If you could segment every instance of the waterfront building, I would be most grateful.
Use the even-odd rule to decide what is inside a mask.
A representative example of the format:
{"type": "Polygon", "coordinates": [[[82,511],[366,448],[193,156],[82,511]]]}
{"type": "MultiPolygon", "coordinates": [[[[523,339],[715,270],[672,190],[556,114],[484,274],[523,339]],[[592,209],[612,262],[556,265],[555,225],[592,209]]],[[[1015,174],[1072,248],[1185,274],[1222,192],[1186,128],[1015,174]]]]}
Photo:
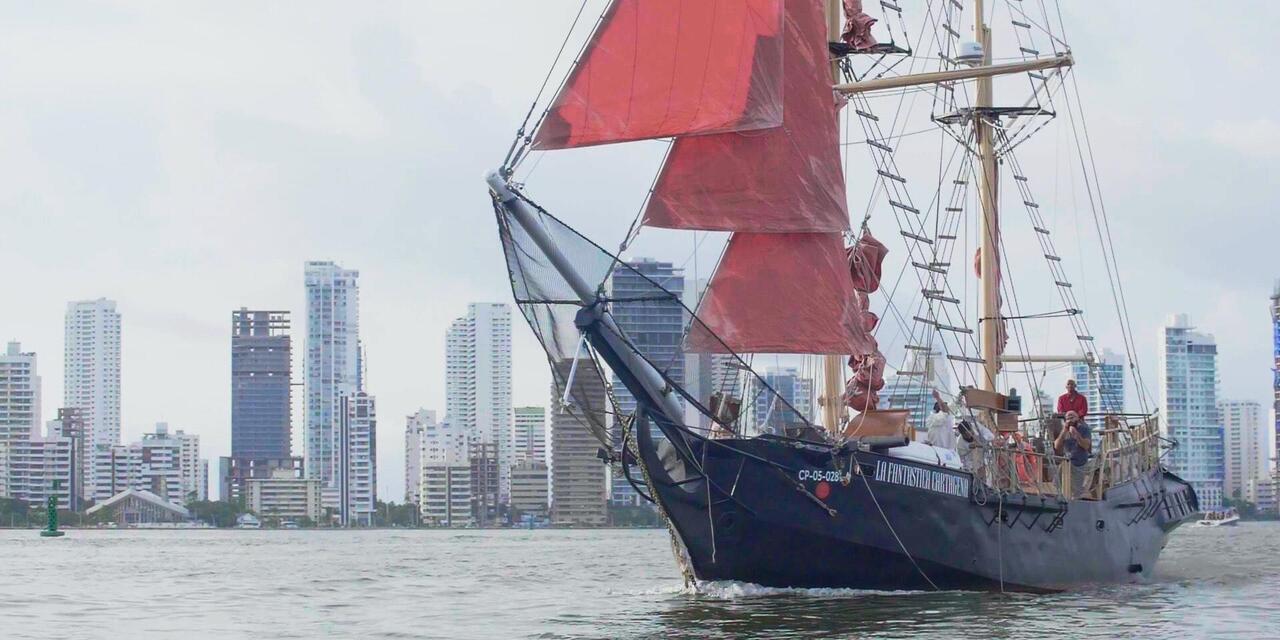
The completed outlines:
{"type": "Polygon", "coordinates": [[[77,474],[73,473],[73,443],[70,438],[56,437],[39,437],[30,439],[0,442],[0,484],[4,485],[0,496],[22,501],[31,506],[43,506],[50,495],[57,495],[60,508],[73,508],[72,498],[77,474]],[[53,489],[56,481],[58,488],[53,489]]]}
{"type": "Polygon", "coordinates": [[[159,422],[152,433],[143,434],[140,440],[127,445],[115,445],[98,457],[98,493],[108,498],[128,489],[147,490],[175,504],[184,504],[191,499],[200,499],[202,492],[207,495],[207,481],[201,482],[200,472],[208,468],[199,456],[199,436],[179,430],[171,432],[167,423],[159,422]]]}
{"type": "MultiPolygon", "coordinates": [[[[596,455],[601,444],[582,421],[581,414],[603,415],[608,408],[606,392],[601,375],[592,359],[579,360],[571,394],[576,406],[570,412],[559,404],[561,394],[554,383],[551,389],[551,401],[554,408],[551,413],[551,502],[550,519],[553,524],[571,526],[603,526],[606,522],[606,467],[596,455]]],[[[567,380],[574,361],[564,360],[556,363],[556,379],[567,380]]]]}
{"type": "MultiPolygon", "coordinates": [[[[497,445],[492,443],[478,442],[469,442],[469,466],[471,473],[470,487],[473,515],[476,522],[482,527],[498,521],[500,514],[499,500],[498,496],[500,467],[497,445]]],[[[502,503],[508,504],[509,500],[502,503]]]]}
{"type": "Polygon", "coordinates": [[[38,372],[36,353],[23,351],[19,342],[8,342],[6,351],[0,355],[0,441],[26,440],[40,436],[41,406],[41,379],[38,372]]]}
{"type": "Polygon", "coordinates": [[[422,453],[420,489],[421,500],[419,510],[423,522],[432,526],[460,527],[472,523],[471,468],[466,433],[459,427],[453,426],[447,418],[441,422],[424,425],[422,440],[422,453]]]}
{"type": "Polygon", "coordinates": [[[951,396],[949,379],[942,353],[935,351],[909,350],[906,367],[886,376],[889,380],[879,394],[878,409],[907,409],[909,422],[915,429],[918,437],[923,437],[927,417],[932,413],[935,400],[932,394],[935,389],[940,391],[946,397],[951,396]]]}
{"type": "Polygon", "coordinates": [[[231,457],[252,459],[279,459],[291,457],[292,420],[291,415],[291,382],[292,358],[289,311],[250,310],[243,307],[232,314],[231,353],[231,457]]]}
{"type": "Polygon", "coordinates": [[[1125,363],[1124,358],[1108,349],[1104,349],[1102,355],[1095,363],[1072,362],[1072,377],[1077,383],[1077,391],[1087,399],[1089,411],[1089,415],[1086,419],[1087,424],[1092,428],[1094,433],[1102,433],[1106,414],[1123,413],[1125,409],[1125,363]]]}
{"type": "Polygon", "coordinates": [[[1280,280],[1277,280],[1271,299],[1272,345],[1274,367],[1273,368],[1273,402],[1271,416],[1273,427],[1273,440],[1275,447],[1271,457],[1280,459],[1280,280]]]}
{"type": "Polygon", "coordinates": [[[1050,416],[1056,413],[1056,401],[1048,392],[1045,388],[1032,389],[1030,397],[1024,399],[1021,414],[1022,420],[1030,420],[1050,416]]]}
{"type": "Polygon", "coordinates": [[[83,417],[87,452],[83,459],[85,497],[104,499],[114,494],[96,490],[98,479],[94,473],[110,466],[95,458],[110,455],[111,447],[121,444],[121,318],[114,301],[103,298],[68,303],[65,316],[64,373],[64,407],[80,408],[83,417]]]}
{"type": "Polygon", "coordinates": [[[360,363],[358,271],[345,269],[329,261],[312,261],[305,264],[305,280],[307,313],[306,330],[304,425],[305,470],[308,476],[321,481],[327,507],[341,511],[342,481],[346,474],[341,465],[345,449],[342,428],[344,412],[341,400],[363,389],[360,363]]]}
{"type": "MultiPolygon", "coordinates": [[[[620,302],[612,306],[613,319],[641,354],[677,384],[684,384],[686,360],[682,345],[687,315],[681,302],[685,288],[684,272],[672,263],[641,257],[616,266],[610,274],[608,288],[611,299],[620,302]]],[[[611,429],[613,448],[620,450],[623,438],[622,426],[619,418],[630,415],[636,409],[636,400],[615,375],[612,384],[617,410],[611,429]]],[[[618,505],[638,505],[642,501],[619,471],[610,474],[609,500],[618,505]]]]}
{"type": "Polygon", "coordinates": [[[219,457],[219,499],[223,501],[235,502],[247,499],[247,481],[251,479],[264,479],[273,477],[278,470],[286,470],[295,477],[304,477],[304,460],[300,457],[273,459],[236,458],[228,456],[219,457]]]}
{"type": "Polygon", "coordinates": [[[776,393],[761,393],[756,395],[752,412],[757,430],[783,434],[785,427],[797,427],[807,421],[813,421],[814,391],[813,378],[802,376],[796,367],[771,368],[766,369],[761,380],[776,393]]]}
{"type": "Polygon", "coordinates": [[[231,456],[220,458],[219,471],[220,496],[222,500],[239,500],[245,498],[245,481],[252,478],[267,479],[277,470],[300,474],[303,468],[302,458],[292,457],[292,356],[289,311],[251,310],[243,307],[232,312],[231,333],[231,456]]]}
{"type": "Polygon", "coordinates": [[[481,502],[485,513],[497,512],[498,504],[509,501],[510,471],[514,456],[511,356],[511,310],[508,305],[499,303],[473,303],[468,305],[467,315],[454,320],[446,334],[446,415],[451,424],[465,433],[470,447],[492,445],[498,471],[496,490],[491,492],[484,487],[472,487],[473,497],[481,502]]]}
{"type": "Polygon", "coordinates": [[[517,463],[513,468],[512,475],[512,490],[511,507],[519,513],[536,517],[545,517],[548,511],[549,495],[549,473],[547,465],[543,461],[526,458],[517,463]]]}
{"type": "Polygon", "coordinates": [[[452,527],[463,527],[473,523],[470,487],[471,471],[468,463],[458,464],[431,463],[423,467],[423,486],[420,512],[423,523],[431,526],[452,527]]]}
{"type": "Polygon", "coordinates": [[[1254,504],[1260,514],[1275,515],[1280,515],[1276,499],[1277,490],[1280,486],[1280,479],[1273,474],[1259,477],[1249,478],[1244,483],[1244,499],[1254,504]]]}
{"type": "Polygon", "coordinates": [[[114,522],[122,526],[164,523],[176,523],[188,521],[190,515],[187,509],[183,506],[145,489],[130,488],[122,491],[100,502],[86,511],[85,516],[94,517],[103,522],[114,522]]]}
{"type": "Polygon", "coordinates": [[[427,430],[436,428],[437,418],[437,412],[423,408],[406,417],[404,470],[405,468],[404,489],[405,503],[417,505],[421,503],[421,479],[423,457],[424,437],[427,430]]]}
{"type": "Polygon", "coordinates": [[[315,478],[300,477],[289,469],[275,469],[270,478],[251,478],[246,481],[246,505],[248,510],[262,518],[272,518],[297,521],[305,518],[313,522],[320,522],[323,513],[320,481],[315,478]]]}
{"type": "Polygon", "coordinates": [[[1162,428],[1164,435],[1178,442],[1167,459],[1170,469],[1193,485],[1197,493],[1201,508],[1208,510],[1221,508],[1223,499],[1224,453],[1222,424],[1217,409],[1218,364],[1216,343],[1213,335],[1196,331],[1185,314],[1179,314],[1171,317],[1161,332],[1159,370],[1162,428]]]}
{"type": "Polygon", "coordinates": [[[513,450],[516,463],[525,460],[545,463],[547,459],[547,436],[546,411],[544,407],[536,406],[514,408],[514,445],[513,450]]]}
{"type": "Polygon", "coordinates": [[[357,525],[372,526],[377,501],[376,450],[376,399],[362,390],[340,398],[341,418],[340,425],[339,488],[338,511],[340,523],[345,526],[357,525]]]}
{"type": "Polygon", "coordinates": [[[1269,478],[1268,461],[1270,450],[1260,402],[1224,400],[1218,403],[1218,411],[1222,422],[1224,443],[1224,496],[1232,498],[1243,498],[1248,493],[1250,481],[1259,478],[1269,478]]]}
{"type": "Polygon", "coordinates": [[[46,423],[46,438],[64,438],[68,439],[70,460],[69,481],[66,485],[68,490],[69,510],[80,511],[83,507],[86,497],[86,473],[90,472],[91,466],[85,462],[91,450],[86,442],[86,428],[82,410],[78,408],[58,408],[56,419],[46,423]]]}

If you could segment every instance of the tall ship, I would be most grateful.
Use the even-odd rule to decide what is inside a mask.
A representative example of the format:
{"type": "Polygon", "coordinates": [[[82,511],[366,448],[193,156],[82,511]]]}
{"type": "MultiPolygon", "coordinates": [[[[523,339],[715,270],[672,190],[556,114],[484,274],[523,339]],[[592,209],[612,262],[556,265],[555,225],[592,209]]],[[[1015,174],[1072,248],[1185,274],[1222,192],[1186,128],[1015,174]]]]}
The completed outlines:
{"type": "Polygon", "coordinates": [[[515,300],[547,354],[561,406],[600,440],[601,456],[665,521],[677,563],[689,583],[729,580],[776,587],[900,590],[955,589],[1044,592],[1149,577],[1171,532],[1200,511],[1194,489],[1161,464],[1170,446],[1140,377],[1113,240],[1101,194],[1090,142],[1061,13],[1050,3],[932,0],[924,2],[837,0],[611,0],[593,24],[584,9],[573,22],[582,48],[569,37],[500,166],[486,178],[515,300]],[[666,142],[665,157],[633,220],[635,202],[618,193],[616,210],[597,210],[590,221],[612,220],[622,240],[614,251],[578,232],[538,200],[531,171],[571,148],[666,142]],[[1099,348],[1055,240],[1067,211],[1088,222],[1098,246],[1091,289],[1108,297],[1139,396],[1137,413],[1111,402],[1066,416],[1041,402],[1048,373],[1070,367],[1089,389],[1101,385],[1099,348]],[[701,242],[724,242],[713,274],[689,296],[627,257],[637,237],[651,229],[684,230],[701,242]],[[1037,201],[1030,167],[1047,164],[1071,171],[1075,197],[1037,201]],[[674,308],[683,320],[679,342],[658,350],[639,317],[674,308]],[[762,368],[785,361],[812,375],[808,398],[762,368]],[[889,398],[917,398],[915,412],[889,398]],[[890,365],[883,352],[902,353],[901,366],[890,365]],[[615,288],[619,272],[632,284],[615,288]]]}

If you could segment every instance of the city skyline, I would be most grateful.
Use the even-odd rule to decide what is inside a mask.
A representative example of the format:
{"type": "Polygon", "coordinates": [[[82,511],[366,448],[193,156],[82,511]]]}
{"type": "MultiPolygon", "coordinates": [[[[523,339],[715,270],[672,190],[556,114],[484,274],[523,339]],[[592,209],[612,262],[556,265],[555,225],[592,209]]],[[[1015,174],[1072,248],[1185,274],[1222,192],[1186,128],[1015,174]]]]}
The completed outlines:
{"type": "MultiPolygon", "coordinates": [[[[550,0],[534,4],[475,2],[457,6],[445,28],[427,6],[347,8],[320,6],[306,26],[274,13],[246,32],[244,21],[213,13],[188,21],[179,7],[154,7],[144,21],[38,3],[12,9],[31,18],[8,21],[0,32],[26,59],[0,90],[11,111],[0,162],[10,179],[0,189],[14,233],[0,237],[0,268],[41,274],[11,283],[25,313],[0,325],[0,336],[42,356],[45,399],[62,398],[62,313],[67,300],[108,297],[125,313],[122,418],[125,440],[138,436],[160,419],[198,431],[211,459],[230,453],[225,313],[242,306],[290,310],[300,326],[305,310],[296,271],[306,260],[327,259],[361,269],[365,343],[383,416],[402,416],[421,406],[444,408],[441,335],[469,301],[507,302],[511,295],[479,179],[500,158],[560,43],[558,38],[529,38],[518,57],[477,46],[466,37],[476,32],[562,33],[579,3],[550,0]],[[494,68],[504,69],[504,88],[491,89],[494,68]],[[175,59],[187,69],[175,77],[175,59]]],[[[1108,7],[1108,20],[1089,19],[1087,6],[1064,6],[1073,44],[1082,52],[1079,81],[1095,146],[1148,394],[1156,395],[1156,329],[1169,312],[1186,311],[1218,336],[1225,397],[1265,401],[1271,396],[1272,332],[1267,316],[1275,267],[1267,262],[1280,222],[1264,214],[1280,196],[1266,169],[1280,147],[1280,122],[1248,106],[1269,103],[1270,88],[1247,78],[1245,68],[1193,49],[1168,50],[1166,39],[1196,40],[1206,29],[1259,39],[1280,14],[1280,6],[1259,3],[1247,9],[1226,5],[1192,26],[1128,5],[1108,7]],[[1165,74],[1170,67],[1203,78],[1202,90],[1241,96],[1206,116],[1188,104],[1173,82],[1133,85],[1131,78],[1165,74]],[[1138,49],[1163,51],[1155,57],[1127,55],[1138,49]],[[1160,135],[1150,133],[1155,103],[1160,135]]],[[[662,145],[640,143],[622,148],[582,150],[540,163],[537,193],[593,237],[614,243],[657,170],[662,145]]],[[[1087,274],[1075,282],[1101,345],[1123,346],[1094,239],[1065,235],[1067,268],[1087,274]]],[[[514,330],[514,404],[545,404],[546,362],[525,328],[514,330]]],[[[646,229],[634,253],[682,264],[689,255],[689,239],[646,229]]],[[[398,495],[402,463],[398,445],[379,449],[380,495],[398,495]]],[[[708,276],[718,247],[709,240],[690,278],[708,276]]],[[[301,411],[295,409],[294,452],[301,453],[301,411]]],[[[895,272],[904,252],[891,252],[886,272],[895,272]]],[[[42,420],[53,419],[54,403],[46,401],[42,420]]],[[[1055,204],[1071,227],[1066,199],[1055,204]]]]}
{"type": "MultiPolygon", "coordinates": [[[[384,444],[383,449],[392,448],[394,452],[390,455],[398,456],[402,464],[394,469],[385,468],[380,455],[378,461],[373,469],[376,469],[376,475],[383,476],[378,480],[382,483],[378,485],[377,490],[378,495],[386,496],[392,501],[398,501],[397,498],[402,496],[404,492],[404,484],[396,484],[397,479],[404,479],[406,467],[404,465],[405,457],[408,451],[402,438],[401,437],[399,446],[389,447],[384,444]]],[[[1103,375],[1115,378],[1120,370],[1120,363],[1121,357],[1116,354],[1109,349],[1104,348],[1102,353],[1099,357],[1099,362],[1106,365],[1103,375]]],[[[120,319],[121,315],[116,309],[114,301],[106,299],[97,299],[99,300],[88,301],[77,303],[68,303],[68,310],[72,309],[77,304],[82,305],[91,303],[95,306],[103,306],[104,309],[109,308],[114,315],[115,326],[113,330],[118,333],[123,333],[119,326],[123,324],[120,319]]],[[[467,306],[472,323],[474,323],[475,311],[476,308],[500,309],[505,306],[510,306],[505,303],[469,303],[467,306]]],[[[1189,318],[1183,317],[1187,314],[1174,314],[1166,321],[1166,328],[1170,325],[1184,329],[1188,329],[1189,318]]],[[[1270,429],[1264,429],[1264,439],[1261,446],[1269,452],[1274,452],[1277,446],[1274,439],[1270,439],[1273,435],[1270,429]]],[[[23,360],[36,360],[39,356],[35,352],[23,350],[9,355],[14,356],[21,356],[23,360]]],[[[1204,332],[1195,334],[1201,338],[1207,338],[1212,345],[1215,339],[1211,328],[1207,328],[1204,332]]],[[[1272,424],[1271,421],[1275,414],[1269,411],[1264,411],[1261,420],[1268,425],[1272,424]]],[[[517,429],[515,424],[513,423],[508,430],[513,440],[510,444],[514,448],[516,445],[514,439],[517,435],[517,429]]],[[[1081,366],[1073,366],[1071,374],[1074,377],[1081,378],[1081,366]]],[[[1231,402],[1250,402],[1261,405],[1268,405],[1271,403],[1262,403],[1253,399],[1243,399],[1241,400],[1234,400],[1231,402]]],[[[11,351],[17,349],[23,349],[21,343],[11,342],[9,348],[11,351]]],[[[460,319],[455,319],[453,326],[452,332],[456,332],[459,322],[469,318],[465,316],[460,319]]],[[[1125,402],[1123,398],[1125,394],[1121,390],[1118,394],[1114,390],[1114,381],[1110,385],[1113,389],[1112,394],[1117,395],[1121,397],[1121,402],[1125,402]]],[[[37,401],[35,405],[43,410],[43,414],[47,416],[48,412],[48,406],[40,407],[41,403],[37,401]]],[[[387,445],[398,438],[384,434],[387,445]]],[[[41,384],[37,393],[47,397],[47,392],[41,384]]],[[[1221,373],[1220,368],[1214,375],[1219,377],[1218,386],[1221,387],[1221,373]]],[[[1158,388],[1157,393],[1152,395],[1154,400],[1159,400],[1159,393],[1162,389],[1158,388]]],[[[230,434],[232,428],[230,422],[225,426],[225,430],[230,434]]],[[[144,439],[149,433],[144,431],[136,435],[144,439]]],[[[219,479],[215,477],[209,477],[209,483],[216,483],[219,479]]],[[[45,420],[41,419],[39,423],[42,427],[46,422],[50,422],[53,419],[45,420]]],[[[506,337],[506,333],[502,332],[503,340],[510,343],[510,339],[506,337]]],[[[516,409],[528,409],[530,408],[541,409],[541,407],[519,407],[516,409]]],[[[128,436],[122,436],[121,440],[128,441],[132,434],[128,436]]],[[[1223,419],[1218,419],[1218,426],[1222,427],[1223,419]]],[[[246,313],[243,308],[236,311],[236,313],[246,313]]],[[[432,414],[436,414],[436,410],[425,410],[432,414]]],[[[217,455],[210,455],[206,458],[217,458],[217,455]]],[[[274,314],[287,313],[288,312],[275,312],[268,312],[274,314]]],[[[1086,389],[1086,393],[1093,395],[1092,391],[1086,389]]],[[[94,460],[86,460],[87,463],[93,464],[94,460]]],[[[85,481],[91,484],[92,480],[91,477],[85,481]]],[[[37,430],[37,438],[42,430],[44,429],[37,430]]],[[[503,366],[509,367],[514,365],[509,363],[503,366]]],[[[323,263],[329,266],[333,266],[332,263],[323,263]]],[[[317,264],[308,261],[308,265],[317,264]]],[[[549,440],[550,433],[548,430],[547,436],[549,440]]],[[[510,331],[509,327],[505,327],[506,331],[510,331]]],[[[502,354],[496,354],[500,359],[502,354]]],[[[1126,403],[1125,407],[1132,408],[1126,403]]],[[[156,424],[165,424],[163,421],[156,424]]],[[[768,375],[768,370],[763,374],[768,375]]],[[[119,385],[123,388],[123,382],[119,385]]],[[[92,471],[88,474],[92,477],[92,471]]],[[[445,333],[452,335],[449,331],[445,333]]],[[[40,382],[39,377],[36,382],[40,382]]],[[[1226,394],[1221,394],[1223,398],[1226,394]]],[[[445,358],[446,362],[447,367],[447,358],[445,358]]],[[[204,471],[208,475],[208,471],[204,471]]],[[[1220,401],[1215,399],[1216,402],[1220,401]]]]}

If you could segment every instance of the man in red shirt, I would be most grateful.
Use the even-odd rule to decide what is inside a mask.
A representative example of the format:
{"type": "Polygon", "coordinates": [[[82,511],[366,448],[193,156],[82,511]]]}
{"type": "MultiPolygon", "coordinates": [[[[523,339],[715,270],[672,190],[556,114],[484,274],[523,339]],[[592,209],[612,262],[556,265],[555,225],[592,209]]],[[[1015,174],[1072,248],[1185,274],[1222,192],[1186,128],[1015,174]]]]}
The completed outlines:
{"type": "Polygon", "coordinates": [[[1069,379],[1066,384],[1067,392],[1061,395],[1057,400],[1056,413],[1062,415],[1066,414],[1073,411],[1078,414],[1081,421],[1088,415],[1088,399],[1077,391],[1077,385],[1075,380],[1069,379]]]}

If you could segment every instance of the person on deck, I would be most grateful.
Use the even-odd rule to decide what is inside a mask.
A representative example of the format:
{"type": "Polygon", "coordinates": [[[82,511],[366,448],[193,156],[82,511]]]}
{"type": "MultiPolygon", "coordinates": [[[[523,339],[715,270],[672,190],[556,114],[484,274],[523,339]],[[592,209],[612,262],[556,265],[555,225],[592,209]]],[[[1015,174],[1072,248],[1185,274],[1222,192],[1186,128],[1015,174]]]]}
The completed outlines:
{"type": "Polygon", "coordinates": [[[932,393],[935,402],[933,406],[933,413],[926,418],[926,424],[927,432],[924,439],[925,444],[952,450],[956,450],[956,436],[954,426],[954,421],[947,404],[942,398],[939,392],[935,389],[932,393]]]}
{"type": "Polygon", "coordinates": [[[1088,414],[1088,399],[1077,391],[1077,382],[1073,379],[1069,379],[1066,383],[1067,392],[1057,398],[1056,413],[1066,416],[1067,412],[1075,412],[1082,421],[1088,414]]]}
{"type": "Polygon", "coordinates": [[[1067,411],[1065,425],[1061,432],[1054,441],[1054,448],[1057,455],[1067,457],[1071,464],[1072,497],[1079,497],[1083,491],[1085,478],[1090,469],[1088,464],[1092,448],[1091,430],[1076,411],[1067,411]]]}

